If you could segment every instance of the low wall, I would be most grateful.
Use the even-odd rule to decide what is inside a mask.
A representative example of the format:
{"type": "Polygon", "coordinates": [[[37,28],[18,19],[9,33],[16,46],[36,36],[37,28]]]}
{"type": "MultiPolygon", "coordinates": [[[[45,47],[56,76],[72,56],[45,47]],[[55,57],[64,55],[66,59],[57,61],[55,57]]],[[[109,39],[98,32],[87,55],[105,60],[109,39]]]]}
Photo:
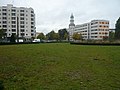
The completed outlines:
{"type": "Polygon", "coordinates": [[[25,42],[13,43],[8,42],[4,43],[6,42],[1,42],[0,45],[12,45],[25,44],[37,44],[41,42],[25,42]]]}
{"type": "Polygon", "coordinates": [[[120,43],[92,43],[88,42],[90,43],[85,42],[87,43],[81,42],[70,42],[70,44],[81,45],[97,45],[110,46],[120,46],[120,43]]]}

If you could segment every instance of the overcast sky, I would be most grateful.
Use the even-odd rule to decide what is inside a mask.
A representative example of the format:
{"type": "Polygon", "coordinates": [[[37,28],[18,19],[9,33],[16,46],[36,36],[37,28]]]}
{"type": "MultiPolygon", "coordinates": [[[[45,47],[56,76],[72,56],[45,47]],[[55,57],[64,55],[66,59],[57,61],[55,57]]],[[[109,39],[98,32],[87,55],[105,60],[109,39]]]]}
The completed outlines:
{"type": "Polygon", "coordinates": [[[47,33],[51,31],[51,30],[58,31],[58,29],[64,28],[68,28],[69,22],[69,18],[72,12],[75,18],[75,24],[80,24],[89,22],[94,19],[102,19],[109,20],[110,22],[110,28],[115,28],[115,25],[116,21],[120,16],[120,0],[0,0],[0,5],[3,5],[12,4],[17,7],[32,7],[34,9],[36,16],[36,31],[38,32],[42,32],[47,33]]]}

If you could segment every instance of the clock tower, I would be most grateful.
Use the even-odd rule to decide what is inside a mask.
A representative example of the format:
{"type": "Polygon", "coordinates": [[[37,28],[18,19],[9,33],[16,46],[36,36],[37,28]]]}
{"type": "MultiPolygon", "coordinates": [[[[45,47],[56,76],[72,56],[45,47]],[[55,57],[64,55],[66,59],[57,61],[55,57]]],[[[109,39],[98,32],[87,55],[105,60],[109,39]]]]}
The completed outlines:
{"type": "Polygon", "coordinates": [[[72,13],[70,17],[70,18],[69,31],[69,38],[71,42],[73,39],[72,37],[74,32],[75,26],[74,21],[74,17],[72,13]]]}

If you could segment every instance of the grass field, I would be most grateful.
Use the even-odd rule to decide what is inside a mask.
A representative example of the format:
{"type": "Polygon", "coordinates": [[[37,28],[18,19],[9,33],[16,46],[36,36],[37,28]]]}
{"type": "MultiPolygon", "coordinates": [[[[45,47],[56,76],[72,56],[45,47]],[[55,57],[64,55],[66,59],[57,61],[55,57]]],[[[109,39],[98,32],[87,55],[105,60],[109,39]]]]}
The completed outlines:
{"type": "Polygon", "coordinates": [[[1,83],[3,80],[3,86],[4,86],[6,90],[120,90],[120,46],[88,46],[76,45],[72,45],[65,43],[52,43],[50,44],[38,44],[16,45],[12,45],[0,46],[0,79],[1,83]]]}

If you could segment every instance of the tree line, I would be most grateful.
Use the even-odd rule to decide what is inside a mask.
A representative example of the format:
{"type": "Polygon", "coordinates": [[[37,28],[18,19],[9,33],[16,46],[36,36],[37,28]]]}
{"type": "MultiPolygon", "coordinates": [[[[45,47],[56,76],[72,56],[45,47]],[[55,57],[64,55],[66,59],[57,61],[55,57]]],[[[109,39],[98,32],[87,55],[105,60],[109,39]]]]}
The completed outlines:
{"type": "Polygon", "coordinates": [[[115,27],[115,32],[109,32],[109,41],[113,41],[120,40],[120,16],[116,22],[115,27]]]}
{"type": "Polygon", "coordinates": [[[45,33],[39,33],[39,36],[38,34],[37,39],[46,40],[54,40],[58,41],[67,40],[69,39],[69,33],[68,33],[66,28],[58,30],[57,34],[54,30],[53,30],[48,33],[45,35],[43,34],[45,33]]]}

